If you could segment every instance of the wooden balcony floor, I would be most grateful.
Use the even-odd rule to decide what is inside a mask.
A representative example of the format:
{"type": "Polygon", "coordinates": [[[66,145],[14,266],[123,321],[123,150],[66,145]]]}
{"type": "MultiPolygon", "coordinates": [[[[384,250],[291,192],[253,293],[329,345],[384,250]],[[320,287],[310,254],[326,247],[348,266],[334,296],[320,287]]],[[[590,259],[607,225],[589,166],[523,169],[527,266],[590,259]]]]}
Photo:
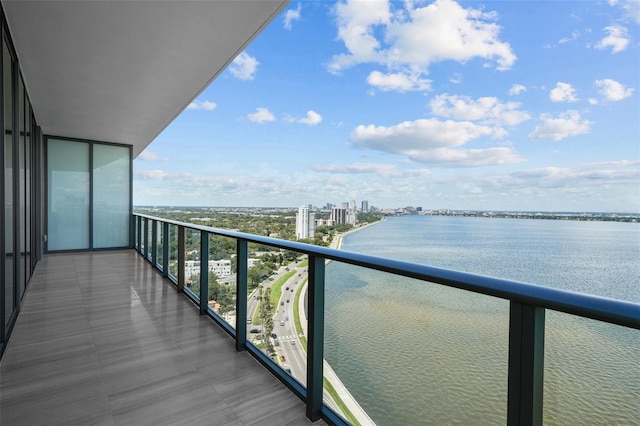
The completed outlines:
{"type": "Polygon", "coordinates": [[[47,255],[39,262],[26,294],[22,309],[0,366],[0,425],[296,425],[311,424],[305,416],[305,404],[249,355],[235,351],[233,340],[209,319],[199,316],[196,307],[181,295],[133,250],[47,255]]]}

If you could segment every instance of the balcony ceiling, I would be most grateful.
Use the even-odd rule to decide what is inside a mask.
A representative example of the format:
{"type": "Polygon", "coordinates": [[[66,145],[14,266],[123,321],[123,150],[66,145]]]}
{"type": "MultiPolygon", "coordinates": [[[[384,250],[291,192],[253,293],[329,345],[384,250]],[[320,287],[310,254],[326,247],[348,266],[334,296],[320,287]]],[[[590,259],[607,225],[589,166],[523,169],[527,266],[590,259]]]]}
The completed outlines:
{"type": "Polygon", "coordinates": [[[35,115],[45,134],[130,144],[136,156],[211,82],[286,5],[289,0],[195,1],[28,1],[2,1],[35,115]]]}

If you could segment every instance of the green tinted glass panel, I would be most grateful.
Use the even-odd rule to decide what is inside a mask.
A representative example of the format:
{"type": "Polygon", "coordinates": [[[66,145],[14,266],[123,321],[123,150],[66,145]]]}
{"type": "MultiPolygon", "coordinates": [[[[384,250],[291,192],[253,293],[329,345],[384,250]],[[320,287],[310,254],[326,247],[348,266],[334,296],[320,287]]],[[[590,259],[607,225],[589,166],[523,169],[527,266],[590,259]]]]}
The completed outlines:
{"type": "Polygon", "coordinates": [[[89,148],[89,143],[50,139],[47,146],[48,176],[48,250],[89,249],[89,201],[90,197],[89,148]]]}
{"type": "Polygon", "coordinates": [[[93,234],[94,248],[124,247],[129,245],[130,208],[130,149],[126,147],[109,145],[93,144],[93,234]]]}

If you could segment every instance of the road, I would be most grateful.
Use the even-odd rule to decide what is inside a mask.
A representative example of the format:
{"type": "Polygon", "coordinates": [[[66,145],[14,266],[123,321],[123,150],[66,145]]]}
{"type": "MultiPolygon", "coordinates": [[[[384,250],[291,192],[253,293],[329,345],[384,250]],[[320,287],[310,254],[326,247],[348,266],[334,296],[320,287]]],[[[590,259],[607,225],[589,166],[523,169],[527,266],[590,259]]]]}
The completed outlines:
{"type": "Polygon", "coordinates": [[[306,353],[301,345],[295,329],[294,314],[294,298],[298,288],[307,276],[302,268],[296,267],[296,274],[287,281],[283,286],[282,296],[278,304],[278,309],[274,319],[275,326],[274,331],[278,336],[278,340],[280,345],[276,347],[278,355],[285,355],[287,365],[282,367],[291,369],[291,375],[306,386],[306,353]]]}
{"type": "MultiPolygon", "coordinates": [[[[274,346],[280,366],[299,382],[306,387],[306,368],[307,354],[301,344],[295,329],[294,310],[295,295],[300,287],[307,281],[307,266],[301,267],[299,262],[294,267],[290,265],[287,269],[281,268],[275,277],[263,284],[268,288],[291,269],[295,270],[295,274],[282,285],[282,297],[278,302],[274,320],[274,327],[273,331],[277,336],[278,346],[274,346]]],[[[339,379],[325,362],[325,371],[341,398],[362,425],[373,425],[372,421],[343,386],[339,379]]],[[[299,297],[299,309],[304,336],[306,339],[306,315],[302,315],[306,305],[306,287],[299,297]]],[[[253,298],[258,293],[258,289],[249,296],[248,309],[248,318],[252,318],[258,306],[258,300],[253,298]]],[[[342,411],[330,395],[325,392],[324,399],[326,404],[338,413],[342,411]]],[[[248,326],[248,340],[254,338],[259,335],[249,332],[254,327],[248,326]]]]}
{"type": "MultiPolygon", "coordinates": [[[[307,267],[299,267],[300,262],[293,266],[291,265],[285,268],[280,268],[277,274],[263,284],[264,287],[270,287],[280,278],[292,270],[296,272],[282,287],[282,295],[276,306],[276,313],[274,317],[274,329],[279,345],[275,347],[279,361],[284,354],[285,361],[280,361],[280,365],[286,370],[290,370],[290,374],[304,385],[306,385],[306,353],[301,345],[295,330],[293,306],[295,295],[298,287],[305,281],[307,267]]],[[[258,288],[249,297],[247,309],[247,319],[252,319],[260,303],[257,299],[258,288]]],[[[259,335],[250,331],[256,326],[247,325],[247,338],[252,341],[259,335]]]]}

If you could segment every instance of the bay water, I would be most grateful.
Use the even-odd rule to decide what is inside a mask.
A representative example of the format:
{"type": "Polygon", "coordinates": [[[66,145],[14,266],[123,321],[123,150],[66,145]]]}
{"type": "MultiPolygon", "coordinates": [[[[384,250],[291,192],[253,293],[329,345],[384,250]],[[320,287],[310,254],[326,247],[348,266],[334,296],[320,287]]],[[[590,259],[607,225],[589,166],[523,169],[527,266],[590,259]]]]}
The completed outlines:
{"type": "MultiPolygon", "coordinates": [[[[325,357],[355,398],[378,425],[497,425],[506,423],[509,301],[338,263],[331,261],[326,272],[325,357]]],[[[640,303],[640,225],[635,223],[516,219],[444,216],[404,216],[389,218],[378,224],[345,236],[341,249],[450,269],[554,287],[640,303]]],[[[544,424],[640,425],[640,331],[546,310],[544,424]]]]}

